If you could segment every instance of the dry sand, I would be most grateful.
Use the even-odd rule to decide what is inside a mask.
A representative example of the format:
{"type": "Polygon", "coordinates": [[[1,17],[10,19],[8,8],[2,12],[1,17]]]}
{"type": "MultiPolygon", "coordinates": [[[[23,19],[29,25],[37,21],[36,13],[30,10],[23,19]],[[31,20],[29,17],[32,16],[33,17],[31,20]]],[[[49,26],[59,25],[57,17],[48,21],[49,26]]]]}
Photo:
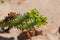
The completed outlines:
{"type": "MultiPolygon", "coordinates": [[[[42,28],[38,28],[35,30],[43,30],[43,35],[39,35],[39,36],[32,37],[32,40],[60,40],[59,37],[60,39],[59,31],[58,33],[58,29],[60,26],[60,0],[20,0],[22,1],[18,0],[4,0],[4,3],[0,4],[0,20],[4,18],[6,16],[7,16],[8,13],[12,11],[13,12],[19,13],[22,14],[29,10],[30,9],[34,9],[35,7],[38,11],[39,9],[40,14],[43,15],[47,16],[48,21],[47,19],[48,23],[48,24],[44,26],[40,27],[42,28]],[[20,3],[17,2],[22,2],[20,3]]],[[[0,32],[0,36],[6,37],[7,38],[14,37],[14,40],[17,40],[17,36],[21,33],[21,31],[15,28],[12,28],[10,31],[12,32],[8,34],[5,33],[1,34],[0,32]]]]}

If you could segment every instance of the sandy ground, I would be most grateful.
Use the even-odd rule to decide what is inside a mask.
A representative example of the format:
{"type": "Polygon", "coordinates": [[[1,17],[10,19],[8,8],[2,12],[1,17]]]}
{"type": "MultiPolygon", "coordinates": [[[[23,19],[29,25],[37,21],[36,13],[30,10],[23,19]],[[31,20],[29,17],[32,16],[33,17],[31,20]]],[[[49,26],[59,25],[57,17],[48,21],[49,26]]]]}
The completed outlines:
{"type": "MultiPolygon", "coordinates": [[[[37,37],[32,37],[32,40],[60,40],[59,37],[60,39],[59,31],[58,33],[58,29],[60,26],[60,0],[15,0],[17,1],[13,0],[4,0],[4,3],[0,4],[0,20],[4,18],[6,16],[7,16],[8,13],[12,11],[13,12],[19,13],[22,14],[29,10],[30,9],[35,9],[35,8],[39,11],[41,15],[43,15],[47,16],[47,18],[48,24],[39,28],[35,29],[38,30],[43,30],[43,35],[35,36],[37,37]]],[[[15,28],[12,28],[10,31],[12,32],[8,34],[5,33],[3,34],[0,33],[0,36],[2,36],[6,38],[14,37],[14,40],[17,40],[17,36],[21,33],[21,31],[15,28]]]]}

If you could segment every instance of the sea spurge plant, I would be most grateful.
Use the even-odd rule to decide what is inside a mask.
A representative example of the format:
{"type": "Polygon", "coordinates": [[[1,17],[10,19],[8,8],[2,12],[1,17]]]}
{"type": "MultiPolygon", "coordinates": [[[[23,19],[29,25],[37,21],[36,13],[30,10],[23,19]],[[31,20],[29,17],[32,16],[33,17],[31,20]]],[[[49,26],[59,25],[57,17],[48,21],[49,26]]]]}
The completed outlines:
{"type": "Polygon", "coordinates": [[[39,26],[47,24],[47,20],[46,22],[47,18],[45,16],[39,15],[39,12],[35,9],[31,9],[33,10],[30,10],[21,16],[21,15],[14,19],[10,20],[9,20],[5,23],[0,23],[0,26],[4,26],[4,24],[6,28],[6,26],[11,27],[15,26],[17,28],[24,29],[28,29],[35,26],[37,27],[41,27],[39,26]],[[26,20],[28,19],[29,20],[25,23],[22,23],[26,20]]]}

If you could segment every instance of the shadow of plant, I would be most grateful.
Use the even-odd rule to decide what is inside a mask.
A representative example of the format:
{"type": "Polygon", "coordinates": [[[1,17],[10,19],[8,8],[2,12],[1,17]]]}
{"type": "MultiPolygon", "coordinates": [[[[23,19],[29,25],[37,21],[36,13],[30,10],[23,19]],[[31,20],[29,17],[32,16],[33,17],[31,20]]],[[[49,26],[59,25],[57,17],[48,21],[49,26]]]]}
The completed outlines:
{"type": "Polygon", "coordinates": [[[0,35],[0,40],[14,40],[14,38],[13,37],[9,38],[1,37],[0,35]]]}

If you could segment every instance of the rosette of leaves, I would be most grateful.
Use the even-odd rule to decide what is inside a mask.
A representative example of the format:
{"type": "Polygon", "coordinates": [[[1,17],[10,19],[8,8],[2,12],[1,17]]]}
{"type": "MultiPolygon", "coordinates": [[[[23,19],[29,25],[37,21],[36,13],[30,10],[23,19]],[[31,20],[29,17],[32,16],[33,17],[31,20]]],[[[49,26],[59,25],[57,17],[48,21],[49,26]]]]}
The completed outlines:
{"type": "Polygon", "coordinates": [[[43,25],[46,25],[47,23],[47,17],[42,15],[40,16],[36,19],[36,26],[39,27],[43,25]]]}

